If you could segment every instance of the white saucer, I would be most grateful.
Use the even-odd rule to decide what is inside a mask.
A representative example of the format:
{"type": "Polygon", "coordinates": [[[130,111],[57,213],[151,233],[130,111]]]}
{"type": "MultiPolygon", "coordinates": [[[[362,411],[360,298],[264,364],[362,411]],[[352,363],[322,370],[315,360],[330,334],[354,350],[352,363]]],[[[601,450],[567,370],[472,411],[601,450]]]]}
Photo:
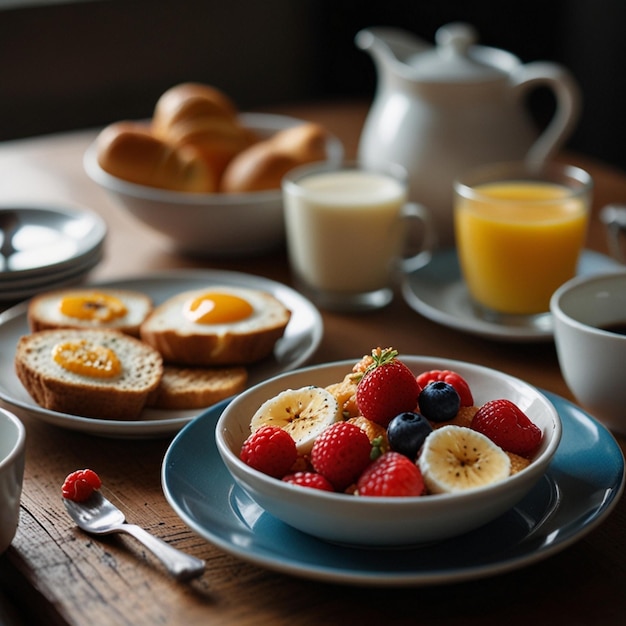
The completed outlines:
{"type": "MultiPolygon", "coordinates": [[[[402,293],[408,305],[425,317],[446,326],[488,338],[522,342],[552,340],[553,336],[552,322],[549,313],[538,319],[538,323],[519,322],[505,325],[494,321],[488,321],[478,316],[472,304],[466,287],[461,276],[456,250],[452,249],[436,253],[428,264],[405,277],[402,286],[402,293]]],[[[588,250],[582,252],[577,273],[585,275],[623,269],[618,262],[602,254],[588,250]]]]}

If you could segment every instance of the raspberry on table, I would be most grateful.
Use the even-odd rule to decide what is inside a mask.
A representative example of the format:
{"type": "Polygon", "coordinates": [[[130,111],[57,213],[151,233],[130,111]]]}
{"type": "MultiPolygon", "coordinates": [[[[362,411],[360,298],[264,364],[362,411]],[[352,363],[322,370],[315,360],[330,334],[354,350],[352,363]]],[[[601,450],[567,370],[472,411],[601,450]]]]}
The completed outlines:
{"type": "Polygon", "coordinates": [[[89,469],[77,470],[71,473],[66,477],[62,486],[62,494],[64,498],[78,502],[85,501],[92,495],[94,491],[100,489],[101,485],[101,480],[95,471],[89,469]]]}

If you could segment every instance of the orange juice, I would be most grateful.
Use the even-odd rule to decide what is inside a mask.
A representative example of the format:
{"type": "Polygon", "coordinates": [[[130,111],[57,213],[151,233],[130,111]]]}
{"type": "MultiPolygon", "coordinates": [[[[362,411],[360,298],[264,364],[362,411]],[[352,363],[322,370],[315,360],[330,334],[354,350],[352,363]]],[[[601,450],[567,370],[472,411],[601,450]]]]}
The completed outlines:
{"type": "Polygon", "coordinates": [[[495,312],[507,314],[535,314],[548,311],[551,295],[560,285],[575,275],[578,257],[585,241],[588,207],[588,200],[575,194],[565,186],[544,182],[511,181],[488,183],[474,187],[470,197],[456,196],[455,227],[460,265],[470,293],[477,303],[495,312]]]}

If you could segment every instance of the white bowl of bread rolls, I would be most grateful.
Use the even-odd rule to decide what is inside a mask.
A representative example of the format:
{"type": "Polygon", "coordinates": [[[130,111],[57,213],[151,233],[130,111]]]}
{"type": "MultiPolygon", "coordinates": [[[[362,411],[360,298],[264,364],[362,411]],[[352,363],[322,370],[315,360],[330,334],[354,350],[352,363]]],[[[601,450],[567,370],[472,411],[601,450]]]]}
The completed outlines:
{"type": "Polygon", "coordinates": [[[328,160],[339,163],[343,157],[343,146],[339,140],[318,124],[280,115],[257,113],[240,113],[227,95],[212,87],[196,83],[184,83],[167,90],[157,101],[152,119],[142,121],[119,121],[104,128],[84,155],[84,166],[87,174],[113,197],[116,203],[146,225],[168,238],[178,250],[189,254],[203,256],[245,256],[263,253],[279,246],[285,240],[280,184],[285,172],[304,163],[328,160]]]}

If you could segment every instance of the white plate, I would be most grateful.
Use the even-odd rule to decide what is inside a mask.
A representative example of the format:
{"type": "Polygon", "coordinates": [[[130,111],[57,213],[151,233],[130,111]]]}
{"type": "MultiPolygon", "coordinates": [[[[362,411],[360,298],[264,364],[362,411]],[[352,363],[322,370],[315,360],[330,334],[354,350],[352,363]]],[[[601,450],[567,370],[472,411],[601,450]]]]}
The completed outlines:
{"type": "MultiPolygon", "coordinates": [[[[539,317],[531,324],[513,319],[506,325],[484,319],[478,316],[471,302],[466,286],[462,279],[456,251],[452,249],[436,253],[428,264],[405,277],[402,286],[403,295],[408,305],[426,318],[452,328],[491,339],[503,339],[520,342],[553,340],[552,320],[549,313],[539,317]]],[[[586,249],[581,256],[577,273],[586,275],[622,269],[621,265],[609,257],[586,249]]]]}
{"type": "Polygon", "coordinates": [[[107,232],[106,224],[100,216],[92,211],[82,207],[30,206],[7,205],[0,207],[4,211],[12,211],[17,215],[18,225],[13,240],[16,251],[8,260],[8,270],[4,262],[0,267],[0,280],[8,287],[8,281],[17,281],[13,288],[18,288],[20,281],[29,278],[54,275],[58,272],[81,263],[83,256],[88,255],[103,242],[107,232]]]}
{"type": "MultiPolygon", "coordinates": [[[[147,293],[157,305],[177,293],[210,285],[231,285],[267,291],[283,302],[292,315],[283,337],[276,344],[273,356],[262,362],[249,367],[249,386],[278,374],[298,367],[306,362],[319,346],[323,333],[323,322],[320,314],[313,304],[291,288],[265,278],[234,272],[205,270],[168,272],[116,281],[94,283],[100,286],[134,290],[147,293]]],[[[200,413],[199,409],[184,411],[145,409],[140,419],[131,421],[107,420],[83,417],[47,410],[36,404],[21,384],[14,371],[14,360],[15,350],[19,337],[29,332],[26,316],[27,303],[23,303],[0,314],[0,398],[15,407],[27,410],[32,415],[48,423],[74,430],[105,436],[130,438],[163,436],[177,431],[200,413]]]]}
{"type": "Polygon", "coordinates": [[[457,582],[491,576],[527,566],[557,553],[579,540],[602,522],[619,501],[624,485],[624,460],[618,444],[607,430],[577,406],[558,396],[544,392],[557,409],[563,424],[563,438],[545,476],[522,502],[496,520],[463,536],[425,546],[383,549],[352,548],[328,543],[289,527],[261,509],[234,481],[217,452],[214,435],[217,421],[226,402],[210,409],[178,434],[165,453],[161,474],[164,493],[172,508],[191,529],[226,552],[245,560],[286,574],[335,583],[382,586],[421,586],[457,582]]]}
{"type": "Polygon", "coordinates": [[[0,284],[0,300],[8,305],[24,300],[42,292],[77,284],[83,281],[88,273],[98,265],[103,257],[103,247],[99,246],[85,256],[74,266],[68,266],[61,269],[55,274],[36,277],[30,277],[21,281],[8,281],[0,284]]]}

